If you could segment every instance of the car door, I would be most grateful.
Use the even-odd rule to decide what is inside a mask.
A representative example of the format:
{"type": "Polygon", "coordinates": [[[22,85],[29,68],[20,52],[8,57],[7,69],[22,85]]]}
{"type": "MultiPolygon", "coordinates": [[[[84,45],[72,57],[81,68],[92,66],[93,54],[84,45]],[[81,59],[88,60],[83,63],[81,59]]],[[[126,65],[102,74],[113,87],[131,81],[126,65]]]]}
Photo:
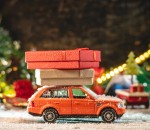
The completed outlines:
{"type": "Polygon", "coordinates": [[[95,113],[95,104],[94,100],[89,98],[88,94],[84,92],[84,91],[79,88],[72,88],[72,96],[73,94],[72,101],[72,114],[77,115],[94,115],[95,113]]]}
{"type": "Polygon", "coordinates": [[[62,89],[54,90],[53,94],[54,92],[54,98],[57,98],[58,99],[57,102],[54,102],[59,105],[59,114],[63,115],[67,115],[71,114],[71,98],[70,100],[69,95],[68,88],[60,88],[62,89]]]}

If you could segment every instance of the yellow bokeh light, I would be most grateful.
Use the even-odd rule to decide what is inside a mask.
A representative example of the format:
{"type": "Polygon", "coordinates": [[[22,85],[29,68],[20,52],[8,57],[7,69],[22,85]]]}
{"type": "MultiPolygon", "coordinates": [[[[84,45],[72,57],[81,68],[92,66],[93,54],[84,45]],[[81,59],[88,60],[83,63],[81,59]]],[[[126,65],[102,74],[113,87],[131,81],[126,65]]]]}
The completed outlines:
{"type": "Polygon", "coordinates": [[[107,79],[105,78],[107,77],[103,76],[100,78],[104,81],[107,79]]]}
{"type": "Polygon", "coordinates": [[[118,68],[118,69],[120,72],[124,70],[123,69],[120,65],[118,68]]]}
{"type": "Polygon", "coordinates": [[[3,94],[1,92],[0,94],[0,98],[3,98],[3,94]]]}
{"type": "Polygon", "coordinates": [[[106,74],[106,78],[109,79],[111,76],[108,74],[106,74]]]}
{"type": "Polygon", "coordinates": [[[13,71],[17,71],[19,69],[17,67],[13,67],[12,69],[13,71]]]}
{"type": "MultiPolygon", "coordinates": [[[[125,68],[126,66],[126,62],[125,64],[123,64],[120,66],[119,66],[116,68],[105,74],[104,73],[102,77],[97,79],[98,84],[99,83],[102,83],[108,79],[109,79],[114,76],[114,75],[120,73],[118,72],[122,72],[125,68]]],[[[150,58],[150,50],[148,50],[148,51],[144,53],[135,59],[135,61],[138,65],[139,64],[148,58],[150,58]]]]}
{"type": "Polygon", "coordinates": [[[97,78],[97,81],[99,84],[103,82],[102,81],[101,78],[97,78]]]}
{"type": "Polygon", "coordinates": [[[126,64],[123,64],[122,67],[125,68],[126,66],[126,64]]]}
{"type": "Polygon", "coordinates": [[[115,74],[118,74],[119,72],[117,68],[115,68],[114,71],[115,74]]]}
{"type": "Polygon", "coordinates": [[[146,51],[144,54],[145,59],[146,58],[150,57],[149,56],[149,55],[146,51]]]}
{"type": "Polygon", "coordinates": [[[135,61],[137,63],[141,63],[141,59],[140,58],[136,58],[135,61]]]}
{"type": "Polygon", "coordinates": [[[0,86],[3,87],[7,86],[6,85],[6,83],[4,82],[0,82],[0,86]]]}
{"type": "Polygon", "coordinates": [[[140,58],[143,62],[145,59],[146,58],[142,55],[140,55],[140,58]]]}
{"type": "Polygon", "coordinates": [[[112,70],[110,73],[111,76],[114,76],[114,72],[112,70]]]}

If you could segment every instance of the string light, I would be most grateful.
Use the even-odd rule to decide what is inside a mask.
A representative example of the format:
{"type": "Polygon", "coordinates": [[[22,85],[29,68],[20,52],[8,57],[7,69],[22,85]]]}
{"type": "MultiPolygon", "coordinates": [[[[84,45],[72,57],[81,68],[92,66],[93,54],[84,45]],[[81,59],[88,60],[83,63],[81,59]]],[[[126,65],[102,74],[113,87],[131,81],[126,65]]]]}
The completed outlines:
{"type": "MultiPolygon", "coordinates": [[[[116,68],[115,68],[109,72],[103,74],[101,77],[97,78],[97,82],[100,84],[104,82],[108,79],[109,79],[114,76],[114,75],[119,73],[120,72],[121,72],[125,70],[126,64],[122,64],[124,65],[119,66],[116,68]]],[[[146,60],[146,59],[150,58],[150,48],[149,50],[145,52],[141,55],[139,57],[135,58],[135,62],[138,64],[140,64],[146,60]]]]}
{"type": "Polygon", "coordinates": [[[122,67],[125,68],[126,66],[126,64],[123,64],[122,67]]]}
{"type": "Polygon", "coordinates": [[[123,67],[121,66],[118,67],[119,72],[123,71],[123,67]]]}
{"type": "Polygon", "coordinates": [[[102,81],[101,78],[97,78],[97,81],[99,84],[103,82],[102,81]]]}
{"type": "Polygon", "coordinates": [[[145,58],[148,58],[149,56],[148,52],[145,52],[144,55],[145,58]]]}
{"type": "Polygon", "coordinates": [[[115,74],[118,74],[119,72],[117,68],[115,68],[114,71],[115,74]]]}
{"type": "Polygon", "coordinates": [[[138,56],[135,60],[135,62],[139,64],[141,61],[141,60],[138,56]]]}
{"type": "Polygon", "coordinates": [[[140,58],[143,62],[145,59],[146,58],[142,55],[140,55],[140,58]]]}
{"type": "Polygon", "coordinates": [[[108,74],[106,74],[106,78],[109,79],[111,76],[108,74]]]}
{"type": "Polygon", "coordinates": [[[100,78],[104,81],[107,79],[105,78],[107,77],[103,76],[100,78]]]}
{"type": "Polygon", "coordinates": [[[110,73],[111,76],[114,76],[114,72],[112,70],[110,73]]]}

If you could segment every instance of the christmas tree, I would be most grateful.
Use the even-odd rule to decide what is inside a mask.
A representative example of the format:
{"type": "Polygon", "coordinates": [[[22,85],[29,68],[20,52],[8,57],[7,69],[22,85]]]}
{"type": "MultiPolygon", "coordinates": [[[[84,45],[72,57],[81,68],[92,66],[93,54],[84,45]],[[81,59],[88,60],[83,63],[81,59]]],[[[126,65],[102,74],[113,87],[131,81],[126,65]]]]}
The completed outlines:
{"type": "Polygon", "coordinates": [[[22,79],[31,78],[32,71],[28,71],[26,68],[26,64],[24,62],[24,53],[25,52],[21,51],[20,44],[18,41],[13,41],[9,35],[8,31],[4,30],[1,26],[0,28],[0,81],[6,81],[8,83],[12,83],[14,81],[18,79],[22,79]]]}
{"type": "MultiPolygon", "coordinates": [[[[13,41],[8,32],[0,26],[0,94],[5,95],[14,95],[15,92],[14,91],[12,83],[17,80],[20,79],[31,79],[33,76],[33,71],[29,70],[26,69],[26,65],[24,61],[24,53],[21,49],[20,42],[16,41],[13,41]]],[[[1,96],[0,96],[1,99],[3,97],[1,96]]]]}
{"type": "Polygon", "coordinates": [[[135,61],[135,56],[133,52],[130,52],[128,56],[128,58],[126,62],[126,66],[125,73],[131,75],[131,82],[133,85],[133,75],[138,75],[140,73],[140,69],[136,62],[135,61]]]}

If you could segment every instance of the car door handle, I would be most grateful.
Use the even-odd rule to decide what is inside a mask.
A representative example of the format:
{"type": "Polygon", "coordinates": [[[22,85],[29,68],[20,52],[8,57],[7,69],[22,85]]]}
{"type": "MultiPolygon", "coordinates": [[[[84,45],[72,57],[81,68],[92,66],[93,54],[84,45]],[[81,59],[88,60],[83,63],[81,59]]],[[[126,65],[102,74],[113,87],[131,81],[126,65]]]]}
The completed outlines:
{"type": "Polygon", "coordinates": [[[54,104],[61,104],[58,102],[54,102],[54,104]]]}

